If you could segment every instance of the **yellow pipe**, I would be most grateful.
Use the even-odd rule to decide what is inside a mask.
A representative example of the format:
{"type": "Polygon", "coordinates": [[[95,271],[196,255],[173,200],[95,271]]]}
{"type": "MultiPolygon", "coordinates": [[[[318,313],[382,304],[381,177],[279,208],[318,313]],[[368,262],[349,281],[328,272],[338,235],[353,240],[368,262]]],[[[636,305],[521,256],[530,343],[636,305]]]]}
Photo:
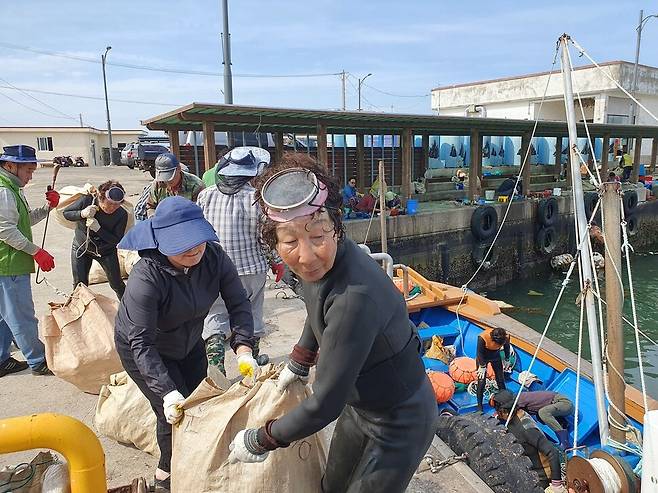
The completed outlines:
{"type": "Polygon", "coordinates": [[[45,413],[26,416],[9,418],[0,420],[0,453],[8,453],[39,448],[46,448],[54,450],[64,455],[68,463],[71,483],[71,493],[99,493],[108,491],[105,475],[104,453],[99,441],[93,432],[81,422],[71,417],[52,413],[45,413]]]}

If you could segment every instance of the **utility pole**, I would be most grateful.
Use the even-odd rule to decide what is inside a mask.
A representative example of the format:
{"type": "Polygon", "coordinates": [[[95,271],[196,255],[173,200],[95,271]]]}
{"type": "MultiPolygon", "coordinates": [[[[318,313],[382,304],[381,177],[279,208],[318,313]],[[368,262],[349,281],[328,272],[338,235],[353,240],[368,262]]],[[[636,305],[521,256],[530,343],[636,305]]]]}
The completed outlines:
{"type": "Polygon", "coordinates": [[[79,113],[79,117],[80,127],[81,127],[85,126],[83,124],[82,115],[83,114],[79,113]]]}
{"type": "Polygon", "coordinates": [[[223,10],[223,33],[222,37],[224,74],[224,99],[226,104],[233,104],[232,76],[231,61],[230,38],[228,16],[228,0],[222,0],[223,10]]]}
{"type": "MultiPolygon", "coordinates": [[[[615,423],[623,423],[625,418],[624,352],[622,317],[623,307],[622,287],[617,273],[621,271],[622,256],[621,251],[620,222],[621,224],[620,185],[616,182],[607,182],[603,184],[602,209],[605,240],[605,275],[606,321],[610,370],[608,376],[611,404],[610,413],[615,423]]],[[[610,435],[612,439],[621,443],[625,443],[625,431],[615,427],[610,427],[610,435]]]]}
{"type": "MultiPolygon", "coordinates": [[[[639,60],[642,29],[648,20],[655,17],[658,18],[658,14],[652,14],[644,17],[643,10],[640,10],[638,25],[636,29],[637,33],[636,48],[634,68],[633,83],[631,93],[637,100],[637,94],[636,96],[638,82],[639,60]]],[[[632,101],[631,110],[631,124],[636,124],[637,115],[638,111],[638,107],[636,103],[632,101]]]]}
{"type": "Polygon", "coordinates": [[[368,73],[365,77],[361,78],[358,79],[358,111],[362,111],[361,102],[361,90],[363,82],[370,76],[374,74],[368,73]]]}
{"type": "Polygon", "coordinates": [[[345,70],[342,70],[341,74],[342,92],[342,110],[346,112],[346,75],[345,70]]]}
{"type": "Polygon", "coordinates": [[[106,74],[106,70],[105,68],[107,55],[112,46],[107,46],[105,52],[102,56],[102,68],[104,88],[107,122],[107,126],[109,145],[109,165],[113,165],[113,146],[111,128],[109,107],[107,91],[106,74]]]}

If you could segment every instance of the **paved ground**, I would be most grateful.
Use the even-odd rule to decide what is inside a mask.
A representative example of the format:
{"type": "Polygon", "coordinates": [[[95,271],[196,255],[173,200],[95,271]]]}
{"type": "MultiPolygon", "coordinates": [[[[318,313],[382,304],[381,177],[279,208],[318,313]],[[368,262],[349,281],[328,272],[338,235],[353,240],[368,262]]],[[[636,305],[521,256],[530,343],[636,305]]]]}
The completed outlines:
{"type": "MultiPolygon", "coordinates": [[[[1,378],[0,387],[0,418],[44,412],[54,412],[73,416],[93,428],[92,422],[96,403],[96,396],[83,393],[73,386],[55,377],[35,377],[26,372],[1,378]]],[[[277,362],[283,360],[297,339],[303,325],[304,317],[303,303],[296,299],[283,299],[284,290],[274,290],[269,282],[266,294],[265,315],[270,333],[260,346],[277,362]]],[[[129,483],[132,478],[140,476],[151,477],[157,462],[154,458],[136,449],[118,444],[113,441],[100,437],[105,453],[108,484],[114,486],[129,483]]],[[[149,178],[137,170],[130,170],[124,167],[107,168],[65,168],[61,170],[57,182],[58,189],[66,185],[82,186],[86,182],[98,185],[110,177],[119,180],[127,190],[130,199],[134,202],[149,178]]],[[[434,475],[427,471],[419,473],[410,486],[409,492],[440,491],[450,493],[484,492],[488,490],[464,464],[458,464],[446,468],[434,475]]],[[[45,248],[55,257],[56,268],[47,275],[49,282],[66,293],[72,290],[70,260],[72,232],[54,221],[50,221],[48,228],[45,248]]],[[[33,181],[25,189],[28,200],[33,207],[42,203],[44,190],[52,179],[52,170],[47,168],[37,170],[33,181]]],[[[33,294],[37,317],[48,312],[48,301],[64,301],[53,290],[44,284],[37,285],[33,283],[33,294]]],[[[36,453],[32,451],[0,456],[0,467],[31,460],[36,453]]],[[[451,453],[441,442],[437,441],[438,450],[430,451],[440,459],[451,453]]],[[[228,376],[236,379],[237,373],[234,357],[228,356],[228,376]]],[[[43,237],[44,222],[34,227],[34,238],[39,243],[43,237]]],[[[111,296],[115,295],[106,283],[93,288],[99,292],[111,296]]]]}

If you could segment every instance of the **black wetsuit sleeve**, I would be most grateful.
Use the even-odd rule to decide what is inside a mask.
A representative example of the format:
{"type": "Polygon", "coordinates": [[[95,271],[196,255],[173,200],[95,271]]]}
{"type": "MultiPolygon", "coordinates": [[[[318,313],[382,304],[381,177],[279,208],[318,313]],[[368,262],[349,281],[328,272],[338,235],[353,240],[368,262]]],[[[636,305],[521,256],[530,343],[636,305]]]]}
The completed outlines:
{"type": "Polygon", "coordinates": [[[538,452],[546,456],[549,460],[551,472],[551,480],[561,480],[561,471],[559,454],[557,449],[546,437],[540,430],[535,428],[536,429],[525,429],[525,434],[527,442],[531,445],[536,448],[538,452]]]}
{"type": "Polygon", "coordinates": [[[298,345],[312,352],[317,352],[319,347],[318,343],[310,325],[308,318],[307,318],[301,335],[299,340],[298,345]]]}
{"type": "Polygon", "coordinates": [[[478,366],[485,366],[487,360],[486,355],[486,351],[487,351],[484,340],[478,335],[477,342],[476,362],[478,366]]]}
{"type": "Polygon", "coordinates": [[[377,304],[365,294],[345,292],[334,298],[325,314],[326,327],[322,336],[322,347],[317,365],[316,380],[313,386],[313,394],[306,399],[290,412],[274,422],[271,427],[271,435],[280,442],[288,443],[314,434],[336,419],[342,411],[371,350],[375,338],[383,322],[377,304]]]}
{"type": "Polygon", "coordinates": [[[504,344],[503,347],[504,352],[505,356],[505,359],[509,359],[510,355],[510,346],[509,337],[504,344]]]}

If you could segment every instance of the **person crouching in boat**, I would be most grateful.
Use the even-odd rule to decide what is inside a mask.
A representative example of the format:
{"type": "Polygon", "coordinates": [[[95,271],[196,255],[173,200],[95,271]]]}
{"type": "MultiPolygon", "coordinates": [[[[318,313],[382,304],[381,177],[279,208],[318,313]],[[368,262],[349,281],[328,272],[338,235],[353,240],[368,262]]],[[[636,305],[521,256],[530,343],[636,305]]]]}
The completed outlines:
{"type": "Polygon", "coordinates": [[[504,370],[509,368],[510,347],[509,336],[503,328],[485,329],[478,337],[476,358],[477,368],[477,406],[479,411],[483,411],[483,398],[486,381],[486,368],[489,363],[494,371],[498,391],[506,388],[504,376],[504,370]],[[505,358],[504,362],[501,360],[500,353],[501,348],[504,350],[505,358]]]}
{"type": "Polygon", "coordinates": [[[316,433],[338,418],[332,439],[325,474],[317,490],[325,492],[403,492],[432,440],[438,412],[436,402],[419,353],[419,341],[409,320],[404,299],[384,270],[350,239],[345,238],[340,212],[342,199],[339,187],[330,177],[325,167],[304,154],[289,154],[264,173],[257,191],[262,209],[266,215],[261,235],[269,248],[276,249],[280,257],[302,281],[307,317],[301,336],[279,378],[278,387],[282,393],[294,381],[307,382],[310,368],[317,363],[313,394],[286,415],[263,424],[261,428],[240,430],[231,443],[229,462],[263,462],[270,452],[316,433]]]}
{"type": "Polygon", "coordinates": [[[505,421],[511,416],[508,426],[508,431],[512,433],[524,449],[525,453],[531,460],[534,469],[538,474],[544,486],[548,485],[545,493],[567,493],[561,474],[560,454],[557,448],[550,442],[539,428],[533,418],[526,412],[514,406],[514,394],[507,391],[493,395],[494,407],[500,420],[505,421]],[[542,461],[542,456],[549,462],[548,476],[542,461]]]}
{"type": "Polygon", "coordinates": [[[170,492],[170,465],[172,450],[172,427],[184,416],[180,405],[206,376],[208,363],[202,338],[204,320],[219,295],[225,300],[231,326],[230,346],[236,353],[241,372],[257,377],[260,371],[252,353],[254,338],[251,305],[233,264],[219,244],[215,231],[204,217],[201,208],[186,198],[176,196],[163,199],[153,217],[139,223],[129,231],[119,244],[119,248],[138,251],[141,259],[132,270],[115,320],[115,343],[123,367],[149,401],[157,419],[157,440],[161,454],[155,474],[155,493],[170,492]]]}

